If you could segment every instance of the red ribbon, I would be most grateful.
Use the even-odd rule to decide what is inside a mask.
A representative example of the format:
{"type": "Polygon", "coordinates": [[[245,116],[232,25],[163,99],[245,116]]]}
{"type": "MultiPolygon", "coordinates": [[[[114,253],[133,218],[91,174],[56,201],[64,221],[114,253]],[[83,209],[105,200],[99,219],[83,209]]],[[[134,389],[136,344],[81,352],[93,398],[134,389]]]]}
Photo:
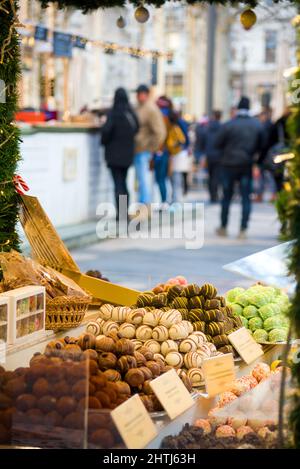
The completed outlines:
{"type": "Polygon", "coordinates": [[[13,182],[16,190],[20,195],[24,195],[24,192],[22,191],[29,191],[29,187],[21,176],[17,175],[16,174],[13,178],[13,182]]]}

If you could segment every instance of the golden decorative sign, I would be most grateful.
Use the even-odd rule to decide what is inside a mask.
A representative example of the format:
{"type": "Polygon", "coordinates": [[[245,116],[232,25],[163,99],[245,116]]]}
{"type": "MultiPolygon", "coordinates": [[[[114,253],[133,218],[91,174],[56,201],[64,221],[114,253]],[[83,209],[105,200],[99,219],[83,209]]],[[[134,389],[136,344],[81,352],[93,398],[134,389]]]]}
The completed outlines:
{"type": "Polygon", "coordinates": [[[93,297],[101,300],[101,302],[106,302],[119,305],[125,305],[129,306],[135,304],[140,291],[127,288],[108,282],[82,274],[78,266],[73,259],[70,253],[59,236],[56,230],[36,197],[21,195],[20,220],[31,247],[33,257],[41,264],[52,268],[63,273],[74,281],[82,288],[89,292],[93,297]]]}

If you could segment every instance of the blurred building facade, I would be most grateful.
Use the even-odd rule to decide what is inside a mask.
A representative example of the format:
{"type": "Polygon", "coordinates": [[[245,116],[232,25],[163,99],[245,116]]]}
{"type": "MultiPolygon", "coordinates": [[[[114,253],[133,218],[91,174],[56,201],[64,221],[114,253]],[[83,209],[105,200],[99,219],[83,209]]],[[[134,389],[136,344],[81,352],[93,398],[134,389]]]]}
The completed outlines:
{"type": "Polygon", "coordinates": [[[230,71],[230,98],[232,103],[236,102],[241,94],[247,94],[251,99],[254,113],[259,112],[262,107],[271,107],[275,118],[280,116],[287,104],[286,99],[288,83],[286,79],[289,73],[289,69],[295,65],[295,33],[291,21],[295,14],[295,9],[287,2],[275,5],[267,0],[255,8],[258,23],[250,30],[245,32],[236,16],[236,12],[230,11],[229,21],[230,57],[229,63],[230,71]]]}
{"type": "Polygon", "coordinates": [[[109,106],[115,89],[119,86],[123,86],[132,93],[138,84],[143,82],[154,86],[156,95],[163,93],[172,97],[177,107],[192,118],[198,118],[207,113],[207,94],[212,93],[213,107],[223,110],[225,118],[229,115],[230,109],[238,100],[241,93],[248,94],[251,98],[256,113],[265,105],[272,106],[275,115],[280,115],[285,105],[286,83],[284,76],[289,68],[294,65],[295,49],[294,31],[290,21],[295,12],[289,4],[269,7],[267,1],[255,9],[258,19],[257,23],[249,32],[243,29],[239,21],[240,8],[230,9],[222,6],[216,7],[216,20],[214,26],[215,47],[213,57],[214,69],[213,80],[208,79],[207,72],[208,64],[209,36],[208,5],[187,6],[171,1],[161,9],[150,8],[150,20],[142,25],[135,21],[133,7],[115,8],[84,15],[75,10],[59,11],[52,5],[46,10],[41,10],[40,4],[34,0],[21,0],[20,20],[29,26],[41,25],[50,29],[47,41],[36,40],[30,32],[22,31],[22,57],[23,67],[20,88],[20,103],[23,108],[42,108],[57,109],[62,112],[67,108],[71,114],[77,114],[83,109],[97,109],[109,106]],[[88,39],[85,49],[74,48],[71,60],[53,56],[51,35],[54,30],[82,36],[88,39]],[[154,62],[151,57],[136,58],[120,51],[112,53],[92,44],[92,40],[100,40],[125,46],[173,52],[173,60],[161,58],[154,62]],[[126,20],[126,28],[117,28],[116,21],[121,14],[126,20]]]}

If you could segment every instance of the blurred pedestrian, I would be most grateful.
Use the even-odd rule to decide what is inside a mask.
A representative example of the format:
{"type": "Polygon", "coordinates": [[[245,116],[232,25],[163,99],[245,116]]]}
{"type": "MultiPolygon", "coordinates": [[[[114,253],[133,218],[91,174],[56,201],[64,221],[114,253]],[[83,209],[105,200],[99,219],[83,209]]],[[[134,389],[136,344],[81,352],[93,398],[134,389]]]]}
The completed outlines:
{"type": "Polygon", "coordinates": [[[274,158],[277,154],[284,153],[288,148],[290,144],[290,138],[287,127],[287,122],[291,112],[289,108],[286,108],[283,115],[273,124],[270,130],[270,133],[268,146],[268,150],[262,163],[263,163],[264,167],[272,172],[275,181],[276,189],[277,193],[282,190],[283,186],[284,178],[284,171],[285,163],[274,164],[274,158]]]}
{"type": "Polygon", "coordinates": [[[246,97],[241,97],[235,117],[223,125],[220,130],[216,140],[216,147],[220,149],[221,153],[221,175],[223,190],[223,195],[221,215],[221,225],[217,232],[218,236],[227,236],[227,229],[230,205],[234,192],[235,183],[238,182],[242,201],[242,214],[239,238],[245,240],[251,208],[251,202],[250,197],[252,186],[252,169],[255,154],[261,149],[262,139],[262,132],[261,125],[258,120],[250,116],[250,100],[246,97]]]}
{"type": "Polygon", "coordinates": [[[272,177],[270,172],[266,169],[264,165],[264,161],[268,152],[269,148],[269,143],[273,124],[272,123],[272,108],[266,108],[259,114],[258,118],[262,125],[262,141],[261,150],[257,162],[257,166],[259,174],[257,175],[258,179],[258,185],[257,183],[255,202],[262,202],[266,184],[268,180],[272,177]]]}
{"type": "Polygon", "coordinates": [[[195,130],[194,154],[194,155],[196,162],[198,166],[200,162],[204,155],[203,154],[203,141],[205,133],[205,130],[208,124],[209,120],[208,116],[203,116],[196,125],[195,130]]]}
{"type": "Polygon", "coordinates": [[[159,110],[158,106],[151,100],[149,88],[145,85],[141,85],[136,89],[138,103],[137,112],[140,125],[140,128],[135,141],[135,156],[134,160],[137,180],[138,182],[138,202],[149,205],[151,201],[151,191],[149,178],[150,170],[150,164],[152,153],[156,152],[164,142],[166,135],[166,129],[161,112],[159,110]]]}
{"type": "Polygon", "coordinates": [[[216,203],[219,199],[220,173],[220,162],[221,154],[220,150],[216,145],[216,140],[221,127],[221,122],[222,113],[218,110],[214,110],[210,119],[203,133],[202,144],[202,152],[206,158],[208,173],[208,184],[210,199],[211,203],[216,203]]]}
{"type": "Polygon", "coordinates": [[[101,130],[101,141],[105,148],[105,159],[113,177],[117,215],[117,219],[119,219],[119,196],[127,196],[127,204],[129,196],[126,180],[128,169],[133,164],[134,154],[135,136],[139,129],[138,117],[130,105],[126,91],[122,88],[118,88],[115,93],[114,100],[112,108],[108,112],[106,121],[101,130]]]}
{"type": "Polygon", "coordinates": [[[187,129],[183,122],[173,108],[172,102],[170,99],[170,106],[168,118],[166,146],[170,155],[169,162],[169,172],[172,189],[172,203],[181,202],[184,194],[184,174],[189,172],[191,168],[191,159],[188,150],[188,141],[187,129]]]}
{"type": "MultiPolygon", "coordinates": [[[[160,210],[166,210],[169,206],[167,198],[167,182],[168,178],[169,158],[169,153],[166,142],[167,140],[167,132],[166,135],[166,139],[160,147],[158,151],[154,153],[153,158],[153,164],[156,182],[159,188],[161,199],[160,210]]],[[[162,114],[165,124],[167,130],[169,126],[169,119],[170,111],[172,104],[169,98],[165,96],[160,96],[157,101],[157,104],[162,114]]]]}
{"type": "Polygon", "coordinates": [[[190,151],[190,146],[191,144],[189,132],[189,124],[184,118],[181,111],[177,113],[178,117],[178,124],[180,127],[185,137],[185,142],[183,145],[183,150],[185,150],[186,158],[187,156],[185,169],[183,172],[183,195],[187,195],[187,194],[189,190],[189,175],[192,170],[192,159],[190,151]]]}

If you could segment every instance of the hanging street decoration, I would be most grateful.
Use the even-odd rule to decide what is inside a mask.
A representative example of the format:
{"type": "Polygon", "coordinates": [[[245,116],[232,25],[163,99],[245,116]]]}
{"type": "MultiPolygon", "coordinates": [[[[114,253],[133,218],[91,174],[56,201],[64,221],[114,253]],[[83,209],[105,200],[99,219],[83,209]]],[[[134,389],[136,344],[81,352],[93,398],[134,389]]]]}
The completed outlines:
{"type": "Polygon", "coordinates": [[[148,10],[143,6],[139,6],[135,11],[135,13],[134,15],[137,22],[142,23],[142,24],[147,22],[150,16],[150,14],[148,10]]]}
{"type": "Polygon", "coordinates": [[[126,22],[123,16],[120,16],[117,20],[116,25],[117,23],[118,28],[122,29],[126,27],[126,22]]]}
{"type": "Polygon", "coordinates": [[[243,11],[240,17],[240,19],[241,23],[245,30],[249,30],[253,27],[257,20],[257,19],[256,15],[254,11],[250,9],[246,9],[248,10],[243,11]]]}

